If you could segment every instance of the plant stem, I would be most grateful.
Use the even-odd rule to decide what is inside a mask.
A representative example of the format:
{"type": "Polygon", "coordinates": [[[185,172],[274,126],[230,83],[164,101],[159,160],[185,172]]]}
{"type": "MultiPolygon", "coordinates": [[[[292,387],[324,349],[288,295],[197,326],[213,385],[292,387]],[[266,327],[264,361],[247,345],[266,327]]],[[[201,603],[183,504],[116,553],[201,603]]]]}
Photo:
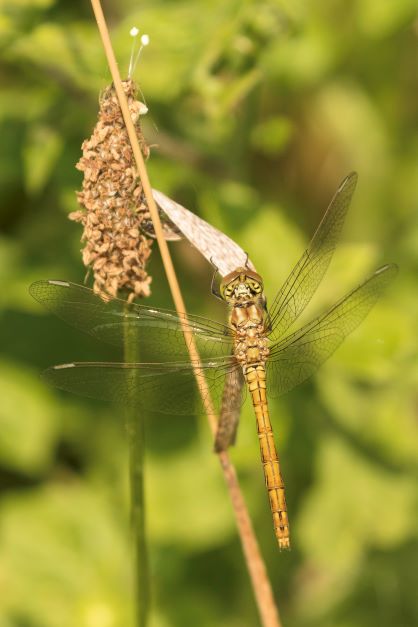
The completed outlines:
{"type": "MultiPolygon", "coordinates": [[[[146,627],[148,622],[149,604],[149,570],[146,531],[145,508],[144,471],[145,445],[145,431],[144,420],[134,402],[125,411],[125,424],[128,438],[129,456],[130,497],[131,517],[131,529],[134,549],[133,566],[133,571],[135,598],[135,627],[146,627]]],[[[138,342],[133,331],[127,331],[125,326],[124,347],[124,362],[134,363],[139,361],[138,342]]]]}
{"type": "MultiPolygon", "coordinates": [[[[209,392],[208,385],[199,368],[200,360],[193,334],[189,326],[185,314],[186,310],[178,281],[154,199],[148,175],[129,110],[121,79],[100,0],[91,0],[93,9],[123,116],[143,188],[170,289],[177,312],[182,315],[182,326],[191,361],[194,366],[197,384],[204,404],[212,434],[215,436],[218,421],[209,392]]],[[[272,589],[244,499],[240,489],[235,469],[226,451],[222,451],[218,456],[230,496],[249,574],[263,627],[281,627],[278,609],[275,603],[272,589]]]]}
{"type": "Polygon", "coordinates": [[[145,521],[144,469],[144,429],[143,420],[138,420],[134,408],[128,408],[126,418],[126,425],[128,434],[129,450],[130,491],[131,511],[131,522],[134,550],[134,585],[136,604],[136,610],[135,626],[140,627],[146,627],[148,621],[149,601],[149,573],[145,521]]]}

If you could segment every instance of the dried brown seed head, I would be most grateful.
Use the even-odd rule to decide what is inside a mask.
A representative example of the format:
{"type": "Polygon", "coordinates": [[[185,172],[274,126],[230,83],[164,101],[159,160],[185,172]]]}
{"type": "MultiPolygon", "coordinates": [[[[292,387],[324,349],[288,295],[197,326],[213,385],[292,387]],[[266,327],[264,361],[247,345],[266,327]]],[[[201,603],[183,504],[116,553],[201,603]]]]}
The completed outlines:
{"type": "MultiPolygon", "coordinates": [[[[144,236],[141,226],[144,221],[148,223],[150,218],[129,140],[114,86],[108,86],[100,96],[98,121],[91,137],[82,143],[83,154],[76,166],[84,175],[82,189],[76,196],[83,210],[72,212],[68,217],[84,226],[81,239],[84,243],[82,254],[83,263],[94,272],[94,291],[102,297],[117,297],[121,291],[130,303],[136,297],[149,296],[151,279],[146,270],[146,264],[151,253],[152,240],[144,236]]],[[[139,122],[140,115],[146,111],[146,107],[136,99],[136,86],[130,78],[122,83],[128,100],[129,109],[136,129],[141,149],[146,159],[149,155],[149,149],[143,137],[139,122]]]]}

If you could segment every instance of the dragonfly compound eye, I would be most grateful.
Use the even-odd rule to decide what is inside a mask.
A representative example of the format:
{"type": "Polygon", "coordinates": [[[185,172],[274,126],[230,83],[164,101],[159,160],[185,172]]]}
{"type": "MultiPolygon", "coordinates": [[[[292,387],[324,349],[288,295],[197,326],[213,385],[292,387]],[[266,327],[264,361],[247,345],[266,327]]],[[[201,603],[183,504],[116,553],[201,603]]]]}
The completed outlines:
{"type": "Polygon", "coordinates": [[[247,281],[247,283],[252,292],[256,293],[257,294],[262,292],[262,287],[260,283],[255,281],[249,280],[251,281],[247,281]]]}
{"type": "Polygon", "coordinates": [[[220,289],[222,297],[226,299],[231,298],[232,294],[233,296],[234,286],[230,284],[226,285],[221,285],[221,287],[220,289]]]}

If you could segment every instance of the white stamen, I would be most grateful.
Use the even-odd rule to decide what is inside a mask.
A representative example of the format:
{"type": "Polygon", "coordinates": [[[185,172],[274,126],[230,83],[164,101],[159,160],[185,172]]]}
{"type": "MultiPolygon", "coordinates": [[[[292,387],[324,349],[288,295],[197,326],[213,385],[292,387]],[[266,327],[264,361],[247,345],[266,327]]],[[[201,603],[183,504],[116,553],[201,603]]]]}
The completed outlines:
{"type": "Polygon", "coordinates": [[[140,42],[141,40],[141,45],[131,67],[131,63],[130,65],[131,73],[130,71],[129,77],[131,77],[131,75],[135,70],[137,64],[141,53],[144,47],[148,46],[150,42],[150,39],[148,34],[143,34],[141,37],[140,42]]]}
{"type": "Polygon", "coordinates": [[[133,39],[132,43],[131,52],[128,70],[128,78],[132,78],[131,77],[134,67],[133,68],[135,52],[136,44],[137,40],[136,39],[139,33],[139,29],[135,26],[130,29],[130,35],[133,39]]]}
{"type": "MultiPolygon", "coordinates": [[[[141,44],[139,49],[137,53],[135,53],[137,39],[136,39],[139,33],[139,29],[135,26],[130,29],[130,35],[133,39],[132,45],[129,65],[128,72],[128,78],[132,78],[134,72],[139,58],[143,48],[149,45],[150,41],[150,38],[148,34],[143,34],[140,39],[141,44]]],[[[146,104],[140,103],[140,108],[139,115],[145,115],[148,111],[146,104]]],[[[145,100],[143,96],[142,91],[140,89],[141,97],[145,100]]]]}

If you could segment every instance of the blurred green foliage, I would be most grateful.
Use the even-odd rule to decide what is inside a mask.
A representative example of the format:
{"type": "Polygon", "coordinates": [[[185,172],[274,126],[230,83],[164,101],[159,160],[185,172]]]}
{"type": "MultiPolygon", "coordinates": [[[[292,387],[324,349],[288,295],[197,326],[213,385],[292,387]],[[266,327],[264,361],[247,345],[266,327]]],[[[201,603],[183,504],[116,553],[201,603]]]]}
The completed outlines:
{"type": "MultiPolygon", "coordinates": [[[[397,261],[402,269],[396,282],[369,317],[314,379],[271,406],[286,479],[294,550],[289,554],[277,553],[262,478],[254,420],[249,407],[244,408],[237,447],[233,453],[286,627],[412,627],[418,624],[416,565],[418,561],[417,297],[418,244],[417,17],[415,0],[382,0],[301,2],[236,0],[135,2],[105,2],[120,68],[127,70],[131,43],[128,32],[135,23],[152,38],[135,73],[150,110],[143,127],[150,144],[156,144],[148,165],[153,184],[227,233],[252,255],[271,298],[304,248],[340,179],[351,169],[359,170],[360,182],[340,248],[310,311],[334,301],[381,261],[397,261]]],[[[47,390],[38,376],[42,367],[67,360],[109,358],[108,350],[47,315],[28,297],[27,286],[38,277],[83,281],[78,226],[65,218],[76,206],[74,191],[82,184],[75,166],[83,139],[89,136],[96,117],[98,94],[110,79],[88,1],[4,0],[0,3],[1,92],[0,101],[0,282],[1,349],[0,376],[0,627],[126,627],[130,622],[130,559],[127,489],[127,449],[121,414],[110,407],[47,390]]],[[[153,601],[152,626],[251,627],[259,623],[230,508],[204,419],[148,416],[147,421],[147,513],[151,550],[153,601]]],[[[224,311],[209,294],[211,270],[186,243],[171,246],[190,312],[222,318],[224,311]]],[[[156,249],[149,267],[153,277],[153,304],[172,306],[156,249]]]]}

